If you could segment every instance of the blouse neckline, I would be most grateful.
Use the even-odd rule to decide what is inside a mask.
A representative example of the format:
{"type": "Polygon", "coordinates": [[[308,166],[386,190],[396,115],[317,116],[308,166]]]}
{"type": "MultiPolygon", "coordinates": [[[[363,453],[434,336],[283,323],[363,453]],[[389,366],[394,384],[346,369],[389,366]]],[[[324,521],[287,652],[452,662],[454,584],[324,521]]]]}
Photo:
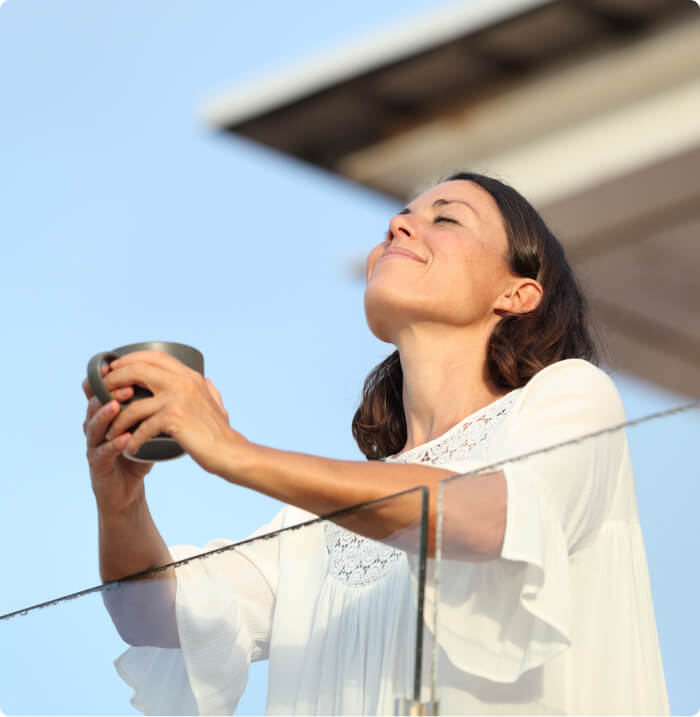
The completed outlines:
{"type": "Polygon", "coordinates": [[[392,455],[385,458],[384,461],[390,461],[402,459],[416,452],[421,452],[435,444],[450,437],[450,435],[459,430],[466,422],[476,420],[483,414],[491,410],[518,392],[522,390],[522,387],[510,391],[499,398],[465,417],[445,432],[430,441],[420,444],[402,453],[392,455]]]}

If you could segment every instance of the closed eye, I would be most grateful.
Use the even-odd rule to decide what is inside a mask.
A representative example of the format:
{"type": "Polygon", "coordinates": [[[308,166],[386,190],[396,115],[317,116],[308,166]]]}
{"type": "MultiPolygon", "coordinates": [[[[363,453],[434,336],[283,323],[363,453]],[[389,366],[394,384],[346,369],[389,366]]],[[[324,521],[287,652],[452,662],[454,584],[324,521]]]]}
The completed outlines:
{"type": "Polygon", "coordinates": [[[456,220],[452,218],[442,215],[435,217],[435,223],[440,222],[444,222],[456,224],[460,223],[456,220]]]}

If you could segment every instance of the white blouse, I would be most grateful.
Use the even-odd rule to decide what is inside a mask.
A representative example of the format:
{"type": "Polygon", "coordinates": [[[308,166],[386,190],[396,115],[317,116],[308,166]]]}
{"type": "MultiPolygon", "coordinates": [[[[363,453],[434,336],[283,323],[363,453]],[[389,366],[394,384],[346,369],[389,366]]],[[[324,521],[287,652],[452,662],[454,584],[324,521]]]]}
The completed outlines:
{"type": "MultiPolygon", "coordinates": [[[[518,461],[509,459],[625,422],[624,409],[610,377],[586,361],[571,358],[543,369],[527,384],[461,421],[442,436],[387,461],[433,464],[460,473],[499,463],[507,482],[506,528],[500,558],[485,562],[459,562],[449,555],[441,563],[437,634],[437,698],[441,714],[670,714],[631,465],[624,431],[617,431],[518,461]]],[[[259,540],[177,568],[176,614],[181,648],[131,647],[114,662],[119,674],[135,691],[131,703],[145,714],[232,714],[245,688],[250,661],[269,658],[267,714],[393,714],[395,698],[411,696],[416,607],[414,557],[326,522],[259,540]]],[[[257,536],[313,519],[310,514],[287,505],[257,536]]],[[[431,653],[435,591],[430,583],[426,589],[426,655],[431,653]]],[[[232,543],[216,539],[203,548],[179,545],[170,549],[175,561],[232,543]]],[[[425,659],[422,699],[429,700],[430,673],[425,659]]],[[[447,486],[445,496],[458,496],[461,477],[447,486]]],[[[445,518],[447,529],[458,501],[450,501],[445,518]]]]}

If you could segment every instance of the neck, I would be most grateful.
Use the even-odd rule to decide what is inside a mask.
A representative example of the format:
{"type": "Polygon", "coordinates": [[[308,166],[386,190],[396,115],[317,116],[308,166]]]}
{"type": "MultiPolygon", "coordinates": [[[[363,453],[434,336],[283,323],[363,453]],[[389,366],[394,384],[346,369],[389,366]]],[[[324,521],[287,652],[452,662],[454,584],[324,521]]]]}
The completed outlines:
{"type": "Polygon", "coordinates": [[[407,429],[407,440],[403,452],[439,437],[467,416],[503,396],[507,391],[495,385],[490,377],[487,366],[487,346],[491,328],[469,327],[462,329],[432,326],[412,328],[397,339],[396,344],[400,354],[403,376],[403,400],[407,429]]]}

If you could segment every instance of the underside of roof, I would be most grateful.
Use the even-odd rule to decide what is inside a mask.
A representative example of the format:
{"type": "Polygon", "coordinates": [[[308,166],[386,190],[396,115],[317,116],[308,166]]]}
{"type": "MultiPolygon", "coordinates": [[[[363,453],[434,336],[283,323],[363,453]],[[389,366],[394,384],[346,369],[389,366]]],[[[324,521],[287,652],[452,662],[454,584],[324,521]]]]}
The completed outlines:
{"type": "Polygon", "coordinates": [[[576,271],[581,275],[595,316],[606,332],[608,363],[683,394],[700,395],[700,67],[700,10],[692,0],[475,0],[431,15],[378,37],[213,100],[205,111],[210,123],[402,200],[457,169],[481,170],[510,182],[532,201],[559,236],[576,271]]]}

